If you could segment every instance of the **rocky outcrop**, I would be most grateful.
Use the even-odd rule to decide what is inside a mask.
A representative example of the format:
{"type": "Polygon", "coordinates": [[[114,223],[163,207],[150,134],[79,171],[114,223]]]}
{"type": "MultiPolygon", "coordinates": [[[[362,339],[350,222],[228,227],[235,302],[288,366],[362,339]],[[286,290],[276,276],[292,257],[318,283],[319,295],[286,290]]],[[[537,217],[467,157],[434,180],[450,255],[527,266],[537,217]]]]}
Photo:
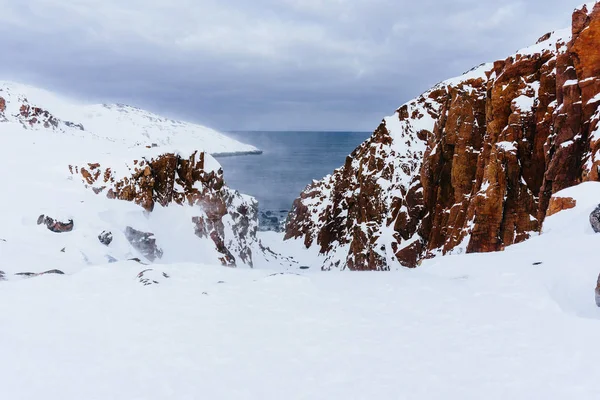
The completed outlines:
{"type": "Polygon", "coordinates": [[[54,128],[58,127],[59,120],[53,116],[50,112],[39,107],[34,107],[28,104],[23,104],[20,108],[19,117],[23,124],[28,124],[26,125],[33,126],[38,124],[46,128],[54,127],[54,128]]]}
{"type": "Polygon", "coordinates": [[[157,258],[161,258],[163,254],[163,250],[159,249],[156,243],[156,240],[153,233],[139,231],[131,227],[126,227],[125,232],[125,236],[131,245],[143,255],[147,259],[152,262],[156,260],[157,258]]]}
{"type": "Polygon", "coordinates": [[[192,207],[196,214],[189,221],[191,228],[199,238],[211,240],[219,254],[221,263],[226,266],[235,266],[241,263],[253,267],[253,254],[252,249],[258,242],[256,235],[258,227],[258,205],[252,197],[243,195],[225,186],[222,169],[210,155],[197,151],[186,157],[172,153],[164,154],[148,159],[135,160],[119,172],[112,167],[93,162],[83,166],[69,166],[71,174],[79,176],[86,185],[98,194],[104,194],[109,198],[130,201],[142,206],[147,212],[152,212],[156,206],[184,205],[192,207]]]}
{"type": "Polygon", "coordinates": [[[349,156],[343,166],[331,175],[307,187],[295,202],[287,221],[286,238],[302,239],[307,247],[317,246],[325,259],[323,269],[346,268],[353,270],[384,270],[399,265],[415,268],[422,259],[442,254],[497,251],[524,240],[541,229],[553,193],[586,180],[598,180],[600,172],[600,108],[600,2],[592,8],[584,7],[574,13],[572,29],[544,35],[537,44],[503,60],[481,65],[458,78],[442,82],[416,99],[400,107],[392,117],[385,118],[372,136],[349,156]]]}
{"type": "Polygon", "coordinates": [[[555,195],[551,197],[546,213],[546,217],[551,216],[565,210],[575,208],[577,204],[576,200],[570,197],[561,197],[555,195]]]}
{"type": "Polygon", "coordinates": [[[62,222],[54,219],[50,217],[44,215],[40,215],[37,220],[37,225],[46,225],[47,229],[55,233],[60,233],[71,232],[74,226],[74,222],[71,219],[66,222],[62,222]]]}

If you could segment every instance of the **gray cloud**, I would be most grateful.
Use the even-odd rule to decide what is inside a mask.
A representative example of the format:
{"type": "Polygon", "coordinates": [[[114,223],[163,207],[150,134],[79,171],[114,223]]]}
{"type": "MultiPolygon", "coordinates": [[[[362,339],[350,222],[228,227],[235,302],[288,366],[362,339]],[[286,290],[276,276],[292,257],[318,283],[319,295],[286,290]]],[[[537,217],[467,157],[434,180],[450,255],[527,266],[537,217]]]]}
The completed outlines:
{"type": "Polygon", "coordinates": [[[124,102],[147,108],[162,114],[203,123],[221,129],[299,129],[372,130],[382,117],[440,80],[457,75],[482,62],[501,58],[532,43],[545,32],[569,26],[571,12],[582,0],[531,0],[498,2],[489,0],[419,1],[395,0],[185,0],[158,1],[136,0],[30,0],[24,1],[0,0],[0,47],[3,51],[0,77],[37,85],[89,101],[124,102]]]}

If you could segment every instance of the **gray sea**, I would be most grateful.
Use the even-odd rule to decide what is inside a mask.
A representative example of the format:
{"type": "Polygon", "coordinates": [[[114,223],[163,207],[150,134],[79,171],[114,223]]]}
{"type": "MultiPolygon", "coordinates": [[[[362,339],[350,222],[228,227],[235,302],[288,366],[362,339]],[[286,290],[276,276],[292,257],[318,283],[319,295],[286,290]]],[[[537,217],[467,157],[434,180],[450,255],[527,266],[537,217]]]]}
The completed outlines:
{"type": "Polygon", "coordinates": [[[289,211],[294,200],[307,185],[314,179],[318,180],[343,165],[347,156],[360,144],[370,136],[372,132],[231,132],[227,134],[245,143],[249,143],[264,151],[262,155],[219,157],[218,160],[223,167],[225,179],[227,186],[258,198],[260,212],[272,215],[281,215],[289,211]]]}

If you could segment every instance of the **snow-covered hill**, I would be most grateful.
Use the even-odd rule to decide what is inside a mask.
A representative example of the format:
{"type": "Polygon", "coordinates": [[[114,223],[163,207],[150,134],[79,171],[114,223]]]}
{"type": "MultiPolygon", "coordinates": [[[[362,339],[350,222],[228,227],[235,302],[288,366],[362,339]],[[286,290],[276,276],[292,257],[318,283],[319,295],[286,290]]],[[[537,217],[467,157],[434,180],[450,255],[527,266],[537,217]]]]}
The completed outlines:
{"type": "Polygon", "coordinates": [[[260,150],[253,146],[242,143],[208,127],[169,119],[141,109],[121,104],[82,105],[44,90],[21,84],[0,81],[0,103],[5,103],[5,111],[0,106],[0,121],[17,123],[27,129],[54,129],[79,137],[88,137],[93,136],[104,139],[108,142],[130,148],[150,146],[159,147],[162,152],[202,150],[214,155],[259,154],[260,150]],[[36,114],[35,108],[41,110],[36,114]]]}
{"type": "Polygon", "coordinates": [[[226,187],[220,164],[210,154],[237,154],[258,151],[255,147],[243,144],[208,128],[165,119],[139,109],[123,106],[87,106],[75,105],[48,92],[21,85],[1,83],[0,88],[0,181],[2,192],[0,199],[0,255],[6,264],[0,264],[6,279],[16,278],[15,273],[29,272],[40,273],[54,268],[71,274],[88,266],[135,258],[146,264],[159,258],[163,262],[198,262],[244,266],[252,266],[275,259],[277,255],[262,248],[257,236],[257,200],[226,187]],[[102,243],[98,237],[110,231],[111,243],[102,243]]]}

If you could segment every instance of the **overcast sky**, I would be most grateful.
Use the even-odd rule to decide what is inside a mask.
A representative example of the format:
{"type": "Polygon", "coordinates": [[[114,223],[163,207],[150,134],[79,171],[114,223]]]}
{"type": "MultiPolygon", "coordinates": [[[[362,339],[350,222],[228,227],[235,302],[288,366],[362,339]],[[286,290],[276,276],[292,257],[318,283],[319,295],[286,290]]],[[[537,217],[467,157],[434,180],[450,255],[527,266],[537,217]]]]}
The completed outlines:
{"type": "Polygon", "coordinates": [[[457,75],[483,62],[503,58],[518,49],[534,43],[545,32],[570,26],[571,11],[584,0],[180,0],[0,0],[0,79],[20,81],[93,102],[123,102],[151,110],[164,115],[201,123],[224,130],[373,130],[381,119],[440,80],[457,75]]]}

